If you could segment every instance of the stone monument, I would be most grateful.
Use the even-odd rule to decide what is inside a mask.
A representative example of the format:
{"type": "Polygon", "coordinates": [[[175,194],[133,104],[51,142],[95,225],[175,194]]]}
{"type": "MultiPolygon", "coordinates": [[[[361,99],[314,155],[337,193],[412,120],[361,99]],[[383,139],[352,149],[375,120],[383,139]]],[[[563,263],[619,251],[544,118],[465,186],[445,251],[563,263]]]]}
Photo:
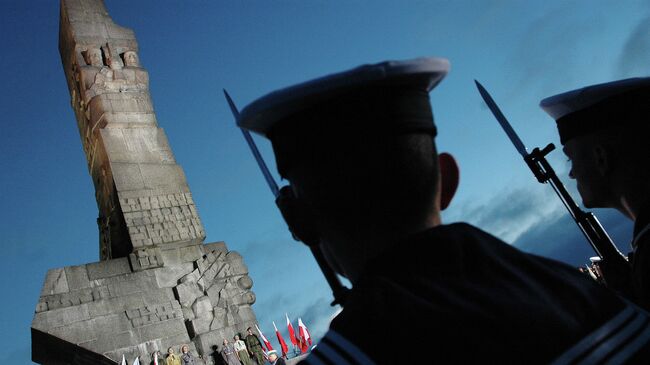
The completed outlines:
{"type": "Polygon", "coordinates": [[[101,0],[61,0],[59,49],[89,171],[95,187],[98,208],[99,248],[100,262],[48,270],[32,323],[32,360],[42,364],[113,364],[125,355],[130,363],[139,355],[141,363],[150,363],[152,352],[159,350],[165,354],[170,346],[178,353],[180,344],[188,344],[193,354],[202,356],[206,364],[213,364],[215,347],[257,322],[251,307],[255,300],[248,271],[239,253],[228,250],[224,242],[204,244],[205,233],[183,171],[176,162],[163,130],[158,126],[149,91],[149,76],[138,58],[138,45],[133,31],[114,24],[101,0]]]}

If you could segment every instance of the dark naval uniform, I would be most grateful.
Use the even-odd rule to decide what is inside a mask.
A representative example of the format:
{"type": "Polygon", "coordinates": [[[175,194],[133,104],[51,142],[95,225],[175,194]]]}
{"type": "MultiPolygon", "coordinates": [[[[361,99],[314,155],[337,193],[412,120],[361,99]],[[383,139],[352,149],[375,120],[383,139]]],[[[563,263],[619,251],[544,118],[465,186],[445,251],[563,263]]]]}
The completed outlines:
{"type": "Polygon", "coordinates": [[[461,223],[436,227],[402,242],[370,264],[362,278],[354,287],[343,311],[333,321],[328,332],[303,364],[393,364],[395,356],[402,364],[433,363],[476,363],[483,362],[545,364],[558,360],[562,364],[584,362],[591,364],[608,362],[613,359],[635,363],[637,357],[648,355],[638,351],[644,347],[650,348],[650,321],[645,313],[588,279],[574,268],[552,260],[525,253],[472,226],[461,223]],[[417,340],[422,351],[400,351],[398,355],[390,350],[400,338],[400,333],[418,329],[417,340]]]}
{"type": "Polygon", "coordinates": [[[634,228],[634,235],[632,243],[632,252],[629,256],[632,266],[634,285],[639,304],[646,308],[650,308],[650,205],[643,208],[635,221],[634,228]]]}

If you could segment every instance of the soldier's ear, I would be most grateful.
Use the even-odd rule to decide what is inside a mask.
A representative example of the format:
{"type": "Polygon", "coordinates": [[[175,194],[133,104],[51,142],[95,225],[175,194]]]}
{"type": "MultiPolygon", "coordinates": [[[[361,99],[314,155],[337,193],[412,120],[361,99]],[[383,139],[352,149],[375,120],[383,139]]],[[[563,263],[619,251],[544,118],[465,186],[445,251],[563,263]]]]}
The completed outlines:
{"type": "Polygon", "coordinates": [[[443,152],[438,155],[440,175],[439,184],[440,182],[440,209],[443,210],[448,207],[455,194],[459,184],[459,168],[454,157],[450,153],[443,152]]]}

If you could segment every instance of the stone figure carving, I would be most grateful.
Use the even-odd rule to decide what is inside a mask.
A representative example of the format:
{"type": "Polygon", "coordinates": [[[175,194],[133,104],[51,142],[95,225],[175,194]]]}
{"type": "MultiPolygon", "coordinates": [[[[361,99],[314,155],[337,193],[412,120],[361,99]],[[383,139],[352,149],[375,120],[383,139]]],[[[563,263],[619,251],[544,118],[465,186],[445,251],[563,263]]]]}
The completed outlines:
{"type": "Polygon", "coordinates": [[[96,47],[90,47],[89,49],[84,52],[84,56],[86,63],[87,66],[99,67],[103,67],[104,66],[103,61],[102,52],[100,48],[96,47]]]}
{"type": "Polygon", "coordinates": [[[124,60],[124,64],[125,62],[126,67],[140,67],[139,60],[139,58],[136,52],[132,51],[127,51],[123,53],[124,60]]]}
{"type": "Polygon", "coordinates": [[[108,44],[100,48],[95,46],[89,48],[83,54],[86,65],[80,68],[80,91],[83,95],[84,106],[87,108],[91,99],[99,95],[107,93],[134,92],[141,92],[148,91],[148,82],[149,80],[147,71],[140,67],[139,59],[136,52],[132,51],[128,51],[124,52],[124,65],[121,57],[112,55],[111,46],[108,44]],[[105,57],[107,65],[102,62],[105,57]]]}
{"type": "Polygon", "coordinates": [[[82,52],[83,58],[86,64],[78,68],[79,87],[82,101],[82,107],[86,107],[89,101],[92,97],[87,92],[94,84],[97,73],[104,67],[102,53],[101,49],[98,47],[89,47],[86,51],[82,52]]]}

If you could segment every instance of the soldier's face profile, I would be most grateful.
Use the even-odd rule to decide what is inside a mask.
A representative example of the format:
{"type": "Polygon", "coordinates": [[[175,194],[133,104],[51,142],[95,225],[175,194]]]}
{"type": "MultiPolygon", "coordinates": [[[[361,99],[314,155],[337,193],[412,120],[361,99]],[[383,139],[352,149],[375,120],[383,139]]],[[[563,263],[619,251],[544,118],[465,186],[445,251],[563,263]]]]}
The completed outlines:
{"type": "Polygon", "coordinates": [[[566,142],[563,151],[568,158],[570,164],[569,177],[576,180],[578,190],[583,201],[583,205],[587,208],[606,207],[605,203],[610,198],[606,184],[599,171],[598,158],[596,151],[597,147],[588,137],[577,137],[566,142]]]}

